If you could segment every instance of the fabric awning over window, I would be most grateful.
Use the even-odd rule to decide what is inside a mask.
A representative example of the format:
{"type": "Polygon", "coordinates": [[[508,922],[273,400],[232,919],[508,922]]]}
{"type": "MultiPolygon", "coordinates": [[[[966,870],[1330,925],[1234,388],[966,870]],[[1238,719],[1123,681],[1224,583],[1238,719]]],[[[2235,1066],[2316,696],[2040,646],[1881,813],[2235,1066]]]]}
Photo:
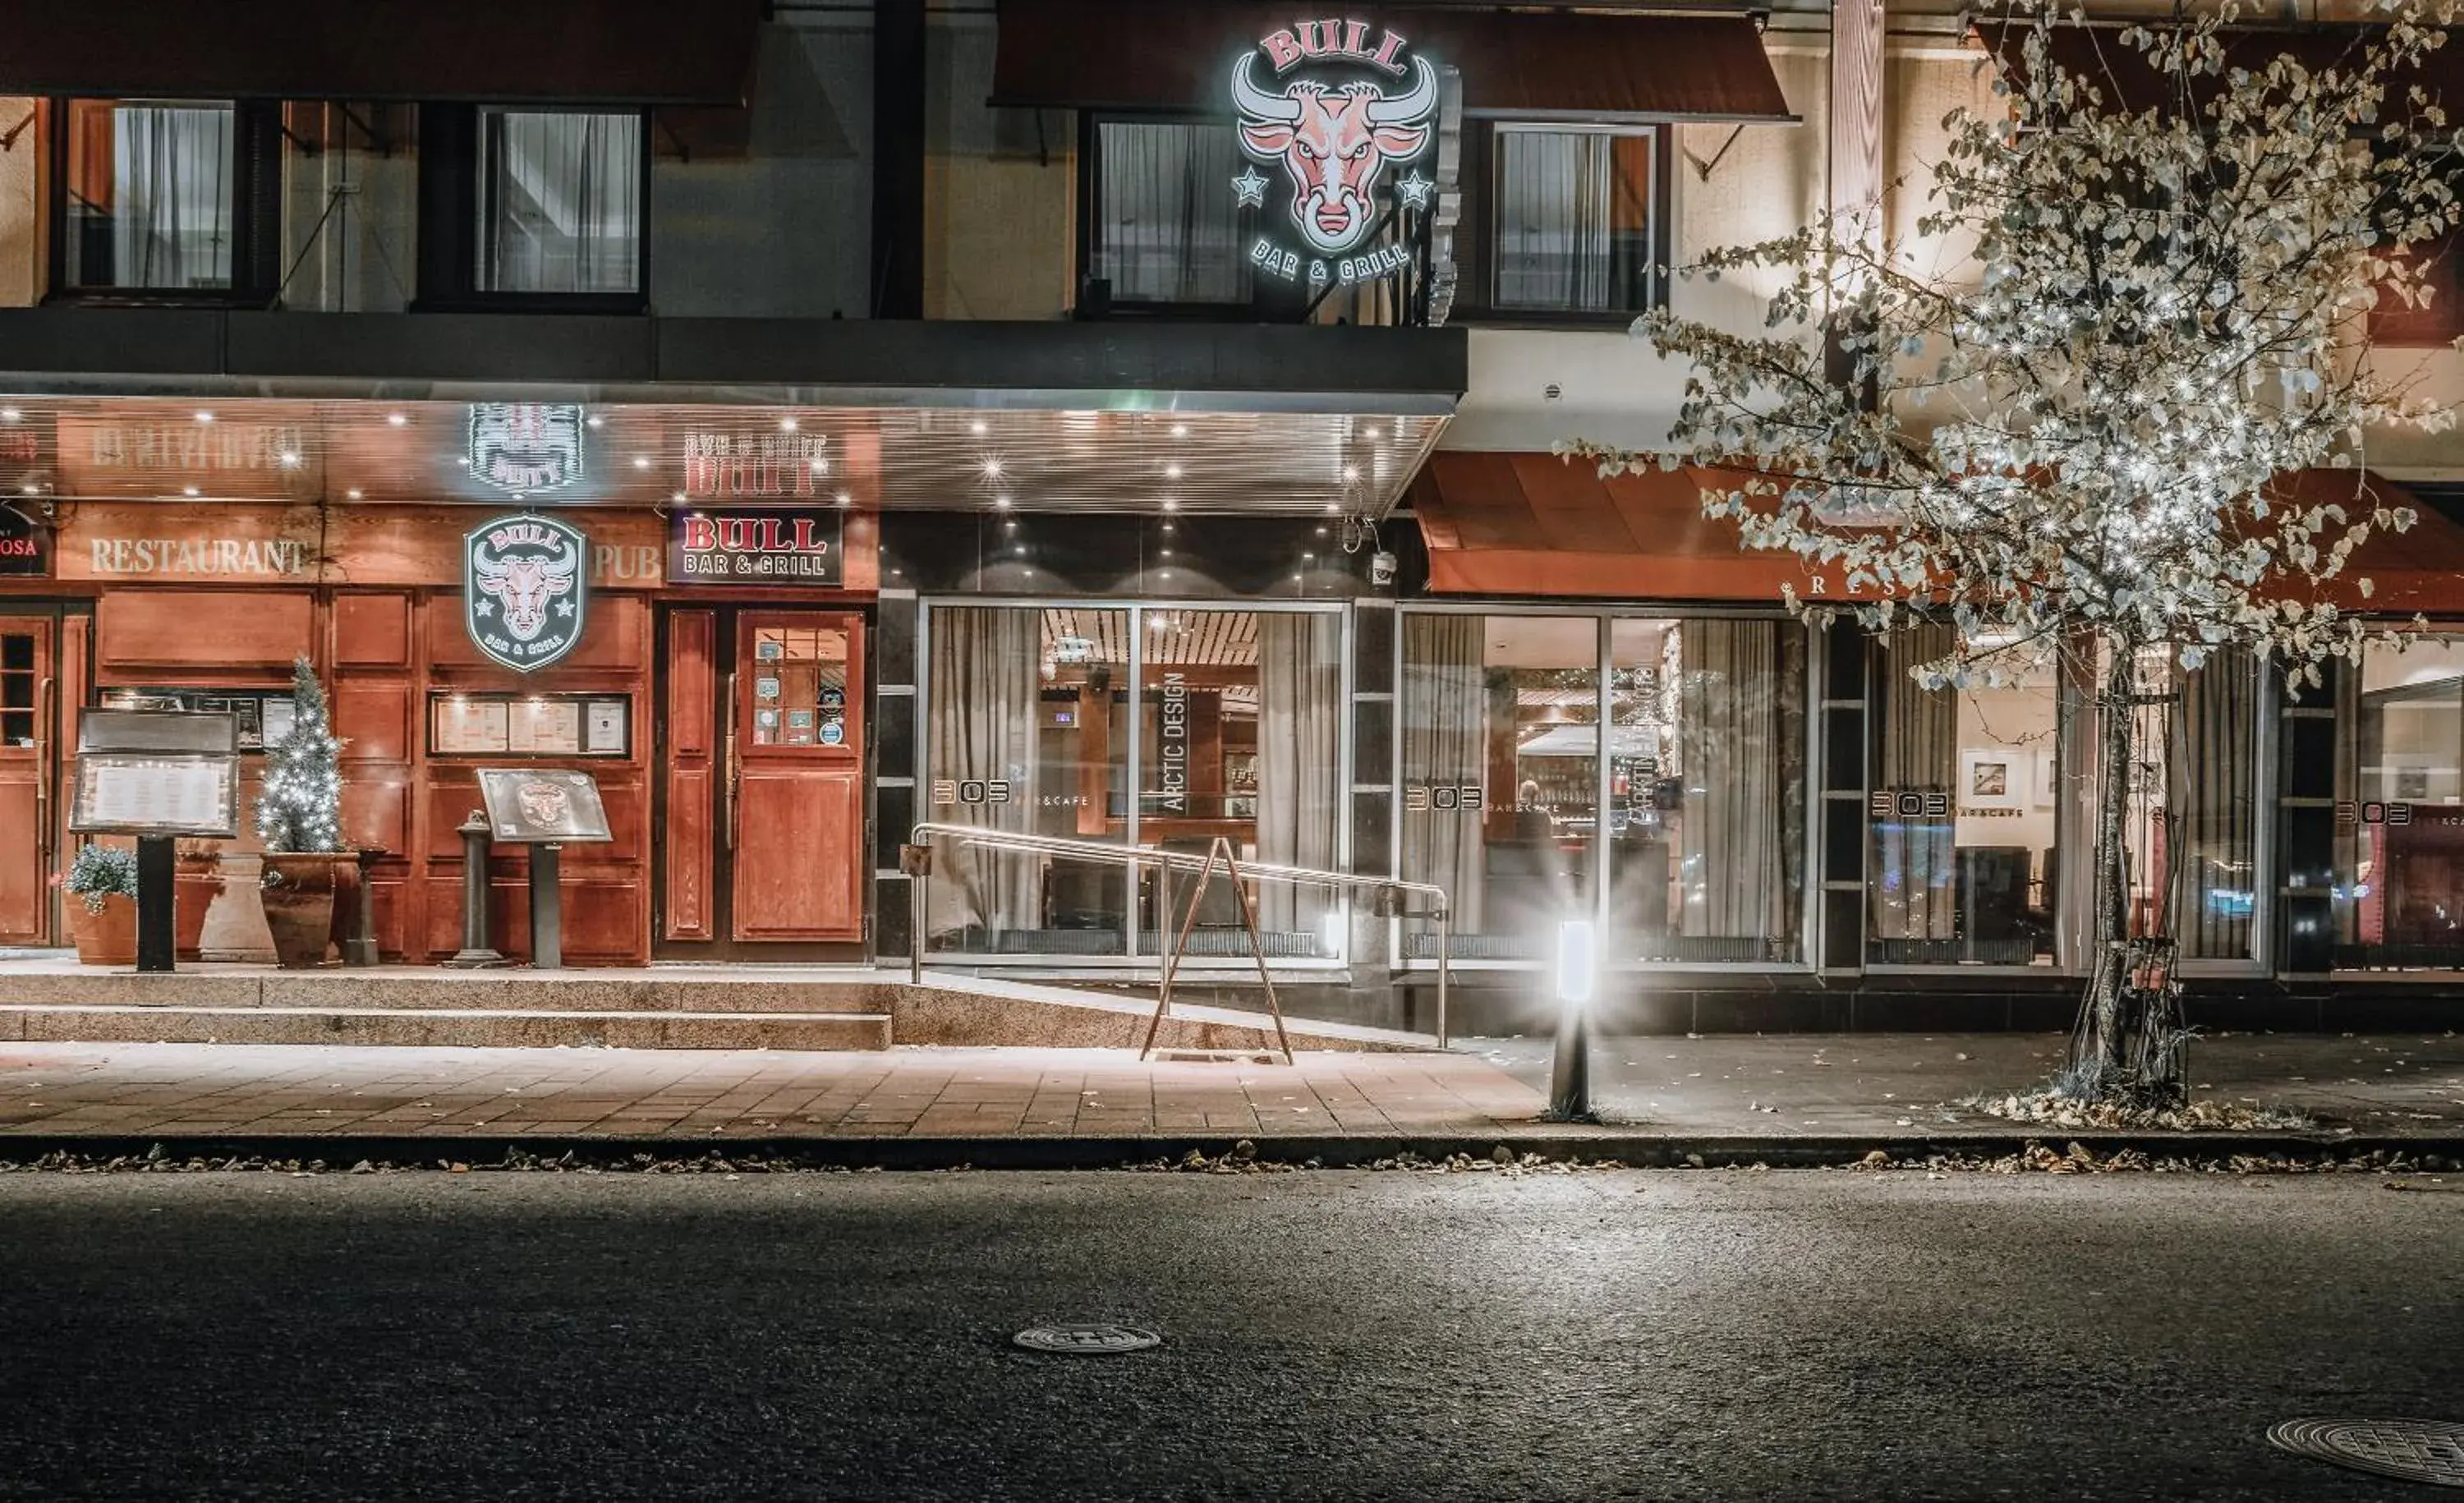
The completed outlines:
{"type": "MultiPolygon", "coordinates": [[[[1812,575],[1792,553],[1743,550],[1736,526],[1702,517],[1700,496],[1705,485],[1722,483],[1716,474],[1692,469],[1601,478],[1591,465],[1544,453],[1441,452],[1435,455],[1408,492],[1429,555],[1430,589],[1441,593],[1684,601],[1774,603],[1786,585],[1811,598],[1812,575]]],[[[2464,526],[2441,507],[2377,475],[2348,470],[2311,470],[2286,476],[2276,492],[2297,505],[2342,503],[2350,515],[2374,502],[2412,508],[2419,520],[2406,534],[2375,533],[2323,593],[2343,608],[2379,613],[2464,614],[2464,526]],[[2374,586],[2366,600],[2358,587],[2363,577],[2374,586]]]]}
{"type": "MultiPolygon", "coordinates": [[[[1398,32],[1434,62],[1460,68],[1466,112],[1521,118],[1793,121],[1754,25],[1745,14],[1617,14],[1437,10],[1372,6],[1346,11],[1344,16],[1398,32]]],[[[1267,33],[1292,25],[1293,11],[1266,6],[1164,6],[1150,0],[1001,0],[993,103],[1000,105],[1222,111],[1230,64],[1267,33]]]]}
{"type": "Polygon", "coordinates": [[[0,50],[0,93],[168,98],[469,100],[512,104],[741,106],[748,100],[760,0],[61,0],[12,6],[0,50]]]}

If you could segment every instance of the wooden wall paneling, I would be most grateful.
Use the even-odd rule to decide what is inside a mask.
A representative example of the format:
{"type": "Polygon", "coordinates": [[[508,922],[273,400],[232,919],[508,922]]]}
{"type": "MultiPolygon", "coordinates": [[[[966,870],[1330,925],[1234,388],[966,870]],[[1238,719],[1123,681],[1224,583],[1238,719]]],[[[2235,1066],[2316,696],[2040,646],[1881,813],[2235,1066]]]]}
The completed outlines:
{"type": "Polygon", "coordinates": [[[98,653],[105,681],[142,682],[152,669],[182,669],[185,681],[266,682],[285,676],[296,654],[313,650],[318,638],[314,597],[305,590],[255,590],[121,589],[104,594],[97,605],[98,653]]]}
{"type": "Polygon", "coordinates": [[[675,609],[669,617],[666,699],[659,737],[664,793],[663,939],[703,940],[715,938],[713,823],[717,772],[715,757],[715,610],[675,609]]]}
{"type": "Polygon", "coordinates": [[[471,641],[462,615],[463,605],[458,592],[435,592],[428,601],[427,661],[431,669],[453,669],[455,682],[471,687],[517,688],[543,686],[590,669],[637,674],[649,666],[649,605],[642,596],[595,593],[590,596],[583,639],[567,656],[546,669],[528,674],[517,674],[489,661],[471,641]]]}
{"type": "Polygon", "coordinates": [[[47,878],[55,863],[48,858],[49,812],[56,715],[49,715],[57,687],[55,621],[43,615],[0,616],[0,638],[15,641],[30,651],[30,658],[9,679],[21,696],[12,702],[26,708],[32,735],[0,744],[0,940],[20,944],[45,944],[52,927],[52,891],[47,878]]]}
{"type": "Polygon", "coordinates": [[[407,668],[410,655],[410,603],[407,593],[342,592],[334,596],[333,607],[335,647],[332,660],[337,668],[407,668]]]}
{"type": "Polygon", "coordinates": [[[335,734],[344,741],[340,758],[344,763],[377,763],[407,766],[413,738],[418,735],[416,716],[424,707],[424,696],[415,699],[409,684],[399,678],[370,678],[355,676],[340,677],[331,690],[335,734]]]}

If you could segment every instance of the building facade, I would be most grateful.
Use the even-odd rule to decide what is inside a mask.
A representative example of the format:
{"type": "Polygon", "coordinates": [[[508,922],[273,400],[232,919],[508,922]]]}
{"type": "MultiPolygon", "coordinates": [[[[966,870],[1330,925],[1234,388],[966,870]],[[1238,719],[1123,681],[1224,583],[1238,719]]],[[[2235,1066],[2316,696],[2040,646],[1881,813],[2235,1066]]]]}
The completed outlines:
{"type": "MultiPolygon", "coordinates": [[[[2086,725],[2076,687],[2046,679],[1967,696],[1920,692],[1902,670],[1938,648],[1806,628],[1778,607],[1792,569],[1703,521],[1686,475],[1597,477],[1551,452],[1573,436],[1647,447],[1663,437],[1685,375],[1624,329],[1653,306],[1756,327],[1760,287],[1672,279],[1663,267],[1860,202],[1911,233],[1944,112],[1991,99],[1991,55],[1946,17],[1858,5],[1770,11],[1380,7],[1306,20],[1265,8],[1067,0],[603,6],[586,33],[549,0],[505,0],[481,36],[430,6],[385,6],[382,55],[316,7],[262,5],[238,41],[171,6],[125,0],[46,16],[0,64],[0,945],[55,945],[78,706],[230,708],[256,740],[279,730],[292,659],[305,653],[333,690],[349,838],[370,851],[380,948],[389,961],[440,961],[460,944],[465,821],[482,765],[580,769],[603,790],[613,838],[564,856],[569,962],[930,961],[1086,984],[1151,979],[1176,921],[1155,882],[1065,855],[944,842],[921,909],[899,853],[918,822],[1242,856],[1443,887],[1461,1029],[1536,1020],[1561,925],[1593,924],[1613,1010],[1673,1028],[2060,1026],[2084,960],[2086,725]]],[[[2261,664],[2217,662],[2181,678],[2175,844],[2144,835],[2132,868],[2149,901],[2178,868],[2196,1014],[2239,1025],[2436,1018],[2464,944],[2464,655],[2433,626],[2414,650],[2374,653],[2296,697],[2261,664]]],[[[1311,1011],[1427,1028],[1441,935],[1426,916],[1319,888],[1266,886],[1256,919],[1270,962],[1311,1011]]],[[[2412,499],[2426,525],[2363,566],[2390,615],[2464,616],[2446,438],[2373,449],[2377,486],[2412,499]]],[[[1188,966],[1226,988],[1253,973],[1237,909],[1216,895],[1191,921],[1188,966]]],[[[489,866],[497,935],[526,953],[523,857],[499,846],[489,866]]],[[[2437,318],[2387,335],[2464,390],[2437,318]]]]}

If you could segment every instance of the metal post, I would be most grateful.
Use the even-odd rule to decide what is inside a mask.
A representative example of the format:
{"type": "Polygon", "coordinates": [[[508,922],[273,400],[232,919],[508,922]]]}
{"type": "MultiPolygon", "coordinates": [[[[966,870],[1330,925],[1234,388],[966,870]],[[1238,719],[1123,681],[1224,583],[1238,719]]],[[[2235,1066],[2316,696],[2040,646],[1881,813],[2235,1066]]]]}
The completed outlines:
{"type": "Polygon", "coordinates": [[[910,880],[910,954],[911,984],[922,985],[929,910],[929,885],[933,865],[933,851],[929,843],[915,841],[912,838],[900,848],[900,870],[910,880]]]}
{"type": "Polygon", "coordinates": [[[1589,1091],[1589,1008],[1579,1002],[1564,1001],[1557,1029],[1555,1056],[1552,1067],[1549,1116],[1560,1120],[1589,1120],[1592,1116],[1589,1091]]]}
{"type": "Polygon", "coordinates": [[[374,966],[380,961],[379,948],[373,926],[372,871],[374,862],[385,853],[382,850],[363,848],[356,852],[360,879],[350,935],[342,947],[343,964],[355,967],[374,966]]]}
{"type": "Polygon", "coordinates": [[[493,829],[483,810],[475,810],[455,829],[464,841],[463,947],[444,963],[451,966],[473,968],[505,964],[505,957],[490,945],[488,912],[489,885],[489,851],[493,829]]]}
{"type": "Polygon", "coordinates": [[[1450,915],[1443,906],[1437,911],[1439,960],[1436,1028],[1435,1032],[1439,1050],[1449,1048],[1449,1025],[1448,1018],[1451,934],[1450,915]]]}
{"type": "Polygon", "coordinates": [[[561,968],[561,845],[552,841],[532,846],[529,864],[529,894],[531,921],[532,963],[535,968],[561,968]]]}
{"type": "Polygon", "coordinates": [[[172,972],[175,965],[175,939],[176,866],[174,839],[167,835],[139,835],[137,845],[137,909],[138,945],[135,968],[141,972],[172,972]]]}

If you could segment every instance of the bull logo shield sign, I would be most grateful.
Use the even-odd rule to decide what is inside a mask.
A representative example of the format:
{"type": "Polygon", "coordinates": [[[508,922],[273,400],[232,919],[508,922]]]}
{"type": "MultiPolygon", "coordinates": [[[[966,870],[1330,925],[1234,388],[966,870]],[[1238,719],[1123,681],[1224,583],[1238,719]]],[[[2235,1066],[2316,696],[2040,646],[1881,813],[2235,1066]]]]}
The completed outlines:
{"type": "Polygon", "coordinates": [[[560,660],[579,643],[586,621],[588,540],[578,528],[551,517],[525,515],[491,520],[467,534],[464,542],[466,627],[472,641],[490,660],[526,674],[560,660]]]}
{"type": "MultiPolygon", "coordinates": [[[[1305,254],[1310,282],[1365,280],[1393,273],[1407,263],[1399,245],[1367,246],[1381,223],[1378,190],[1390,166],[1410,164],[1426,152],[1435,137],[1441,92],[1438,70],[1421,55],[1406,56],[1406,39],[1389,29],[1378,33],[1367,21],[1306,21],[1269,34],[1240,57],[1231,73],[1231,91],[1242,149],[1261,165],[1280,165],[1290,188],[1287,216],[1305,250],[1295,253],[1262,235],[1249,257],[1259,269],[1290,280],[1301,276],[1305,254]],[[1258,77],[1262,58],[1272,82],[1258,77]]],[[[1251,166],[1231,182],[1241,204],[1264,208],[1268,181],[1251,166]]],[[[1433,185],[1414,168],[1396,184],[1403,205],[1424,208],[1433,185]]]]}

